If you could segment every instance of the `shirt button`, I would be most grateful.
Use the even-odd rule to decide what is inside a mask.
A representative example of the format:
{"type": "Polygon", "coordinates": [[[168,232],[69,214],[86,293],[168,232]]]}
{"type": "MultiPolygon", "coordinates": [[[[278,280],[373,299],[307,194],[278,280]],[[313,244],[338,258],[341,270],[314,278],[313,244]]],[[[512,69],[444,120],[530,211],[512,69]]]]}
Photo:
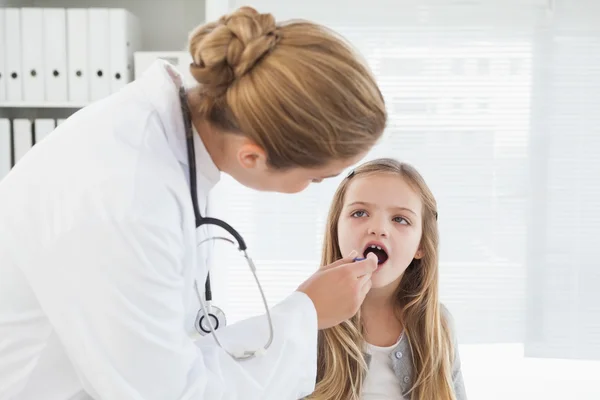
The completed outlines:
{"type": "Polygon", "coordinates": [[[398,359],[401,359],[403,356],[402,352],[399,351],[395,353],[395,357],[398,359]]]}
{"type": "Polygon", "coordinates": [[[404,380],[405,383],[409,383],[409,379],[410,380],[408,376],[405,376],[403,380],[404,380]]]}

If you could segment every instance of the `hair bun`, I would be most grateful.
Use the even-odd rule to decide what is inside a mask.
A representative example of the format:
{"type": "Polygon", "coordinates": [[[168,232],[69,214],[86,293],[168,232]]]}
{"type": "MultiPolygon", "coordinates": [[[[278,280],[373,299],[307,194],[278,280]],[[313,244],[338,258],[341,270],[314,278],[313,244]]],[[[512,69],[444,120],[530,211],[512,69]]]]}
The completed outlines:
{"type": "Polygon", "coordinates": [[[270,14],[260,14],[251,7],[242,7],[233,13],[222,17],[218,21],[200,26],[190,34],[189,49],[194,62],[190,67],[190,71],[195,80],[202,85],[206,91],[221,94],[227,90],[231,83],[245,75],[256,65],[258,61],[274,48],[279,39],[278,29],[274,17],[270,14]]]}

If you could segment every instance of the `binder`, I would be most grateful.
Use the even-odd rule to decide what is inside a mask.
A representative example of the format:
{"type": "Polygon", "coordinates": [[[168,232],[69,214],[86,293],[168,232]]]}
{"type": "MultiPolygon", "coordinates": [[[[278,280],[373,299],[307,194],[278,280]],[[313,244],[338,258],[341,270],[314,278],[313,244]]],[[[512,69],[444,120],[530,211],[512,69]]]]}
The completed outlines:
{"type": "Polygon", "coordinates": [[[12,148],[10,128],[10,121],[5,118],[0,118],[0,181],[7,175],[10,170],[12,166],[12,148]]]}
{"type": "Polygon", "coordinates": [[[6,8],[4,11],[5,43],[5,67],[7,74],[7,91],[6,100],[10,102],[18,102],[23,101],[23,87],[21,71],[22,71],[21,54],[22,43],[21,42],[21,18],[20,9],[16,8],[6,8]]]}
{"type": "Polygon", "coordinates": [[[89,65],[91,73],[90,78],[90,100],[95,101],[107,97],[110,93],[110,82],[109,78],[110,64],[109,59],[110,55],[109,40],[110,35],[109,30],[109,10],[105,8],[90,8],[88,11],[88,24],[89,28],[88,32],[89,36],[88,41],[88,53],[89,65]]]}
{"type": "Polygon", "coordinates": [[[27,119],[18,118],[13,120],[13,139],[14,161],[15,166],[21,158],[31,149],[32,145],[32,129],[31,121],[27,119]]]}
{"type": "Polygon", "coordinates": [[[68,84],[68,99],[72,102],[81,102],[85,103],[89,101],[90,72],[88,58],[88,13],[87,9],[79,8],[70,8],[66,10],[67,22],[67,56],[68,84]]]}
{"type": "Polygon", "coordinates": [[[112,94],[120,89],[133,80],[133,54],[140,48],[141,38],[138,19],[128,11],[124,9],[114,9],[109,9],[109,21],[110,77],[110,90],[112,94]]]}
{"type": "Polygon", "coordinates": [[[43,35],[43,16],[41,8],[21,8],[21,58],[22,66],[21,74],[23,81],[23,101],[41,102],[44,101],[44,70],[43,49],[42,44],[44,40],[43,35]]]}
{"type": "Polygon", "coordinates": [[[55,120],[47,118],[41,118],[39,119],[35,119],[34,124],[34,145],[42,141],[49,134],[55,129],[55,120]]]}
{"type": "Polygon", "coordinates": [[[45,90],[45,100],[49,102],[68,102],[67,63],[66,10],[59,8],[42,8],[43,20],[43,43],[45,66],[44,70],[45,90]]]}
{"type": "Polygon", "coordinates": [[[7,99],[6,90],[7,72],[6,74],[5,63],[6,58],[5,55],[5,12],[3,8],[0,8],[0,102],[5,102],[7,99]]]}

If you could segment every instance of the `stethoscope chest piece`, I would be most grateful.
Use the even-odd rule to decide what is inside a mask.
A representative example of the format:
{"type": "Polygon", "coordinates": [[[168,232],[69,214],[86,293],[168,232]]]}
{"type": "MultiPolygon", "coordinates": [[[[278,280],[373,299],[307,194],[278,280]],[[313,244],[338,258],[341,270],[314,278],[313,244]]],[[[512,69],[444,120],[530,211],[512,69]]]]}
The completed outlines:
{"type": "Polygon", "coordinates": [[[197,331],[200,335],[204,336],[211,333],[211,326],[216,331],[225,327],[227,323],[226,318],[224,311],[215,306],[209,305],[207,307],[207,314],[206,316],[202,309],[198,311],[194,326],[197,331]]]}

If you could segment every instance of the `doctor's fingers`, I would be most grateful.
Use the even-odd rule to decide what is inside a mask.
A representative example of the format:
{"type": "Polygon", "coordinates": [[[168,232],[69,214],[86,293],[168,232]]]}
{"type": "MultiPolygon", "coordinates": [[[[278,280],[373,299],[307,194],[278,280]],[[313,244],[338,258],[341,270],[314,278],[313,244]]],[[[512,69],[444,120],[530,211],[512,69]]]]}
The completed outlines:
{"type": "Polygon", "coordinates": [[[366,259],[342,266],[339,268],[347,268],[350,274],[355,278],[361,278],[366,275],[369,275],[376,270],[378,264],[378,260],[376,255],[372,253],[369,253],[366,259]]]}
{"type": "Polygon", "coordinates": [[[358,254],[357,250],[353,250],[350,254],[330,264],[323,266],[320,267],[320,270],[326,270],[338,267],[347,264],[352,264],[354,259],[358,254]]]}
{"type": "Polygon", "coordinates": [[[365,275],[359,279],[359,289],[358,293],[361,304],[364,299],[370,290],[372,286],[371,273],[365,275]]]}
{"type": "Polygon", "coordinates": [[[354,315],[360,308],[366,296],[370,290],[372,285],[371,280],[371,273],[367,273],[360,278],[353,281],[352,286],[352,299],[348,304],[352,306],[352,314],[354,315]]]}

